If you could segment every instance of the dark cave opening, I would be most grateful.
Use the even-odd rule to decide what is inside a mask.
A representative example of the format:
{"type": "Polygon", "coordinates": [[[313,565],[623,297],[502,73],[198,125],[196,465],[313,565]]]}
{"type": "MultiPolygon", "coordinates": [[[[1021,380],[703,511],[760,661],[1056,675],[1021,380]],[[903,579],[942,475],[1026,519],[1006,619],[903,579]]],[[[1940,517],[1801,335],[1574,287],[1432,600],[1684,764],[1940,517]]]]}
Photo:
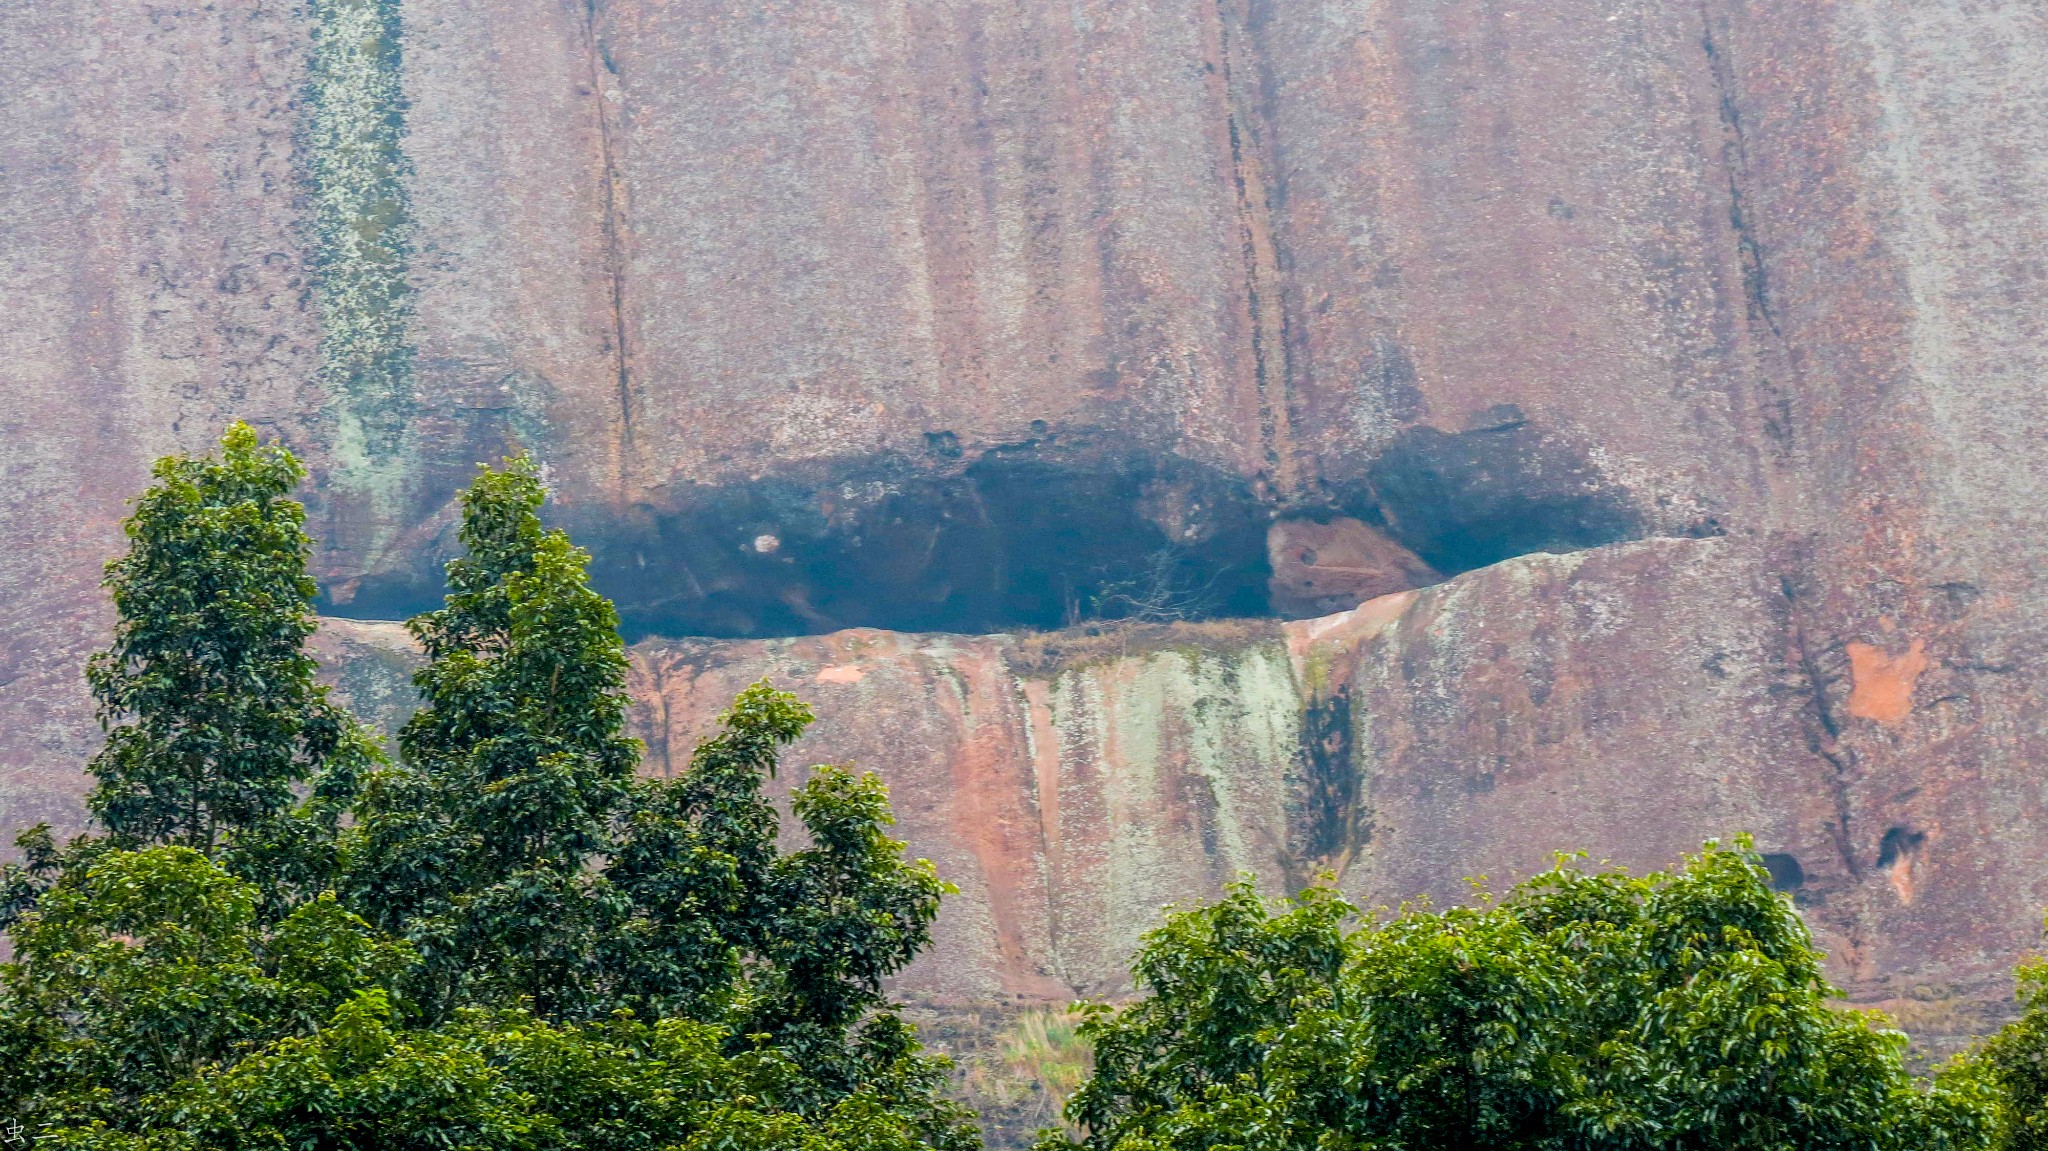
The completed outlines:
{"type": "Polygon", "coordinates": [[[1455,574],[1534,552],[1578,550],[1617,542],[1641,534],[1639,518],[1622,491],[1606,483],[1587,453],[1534,426],[1511,404],[1489,409],[1464,431],[1450,434],[1428,426],[1411,429],[1396,439],[1370,467],[1368,490],[1393,534],[1438,570],[1455,574]]]}
{"type": "Polygon", "coordinates": [[[1060,458],[1028,447],[990,451],[958,468],[928,468],[889,458],[819,481],[791,477],[684,493],[674,508],[583,533],[593,541],[595,583],[619,603],[628,634],[743,636],[789,635],[865,626],[907,631],[987,632],[1020,629],[1049,630],[1091,620],[1257,616],[1267,612],[1265,538],[1269,515],[1242,480],[1176,457],[1132,455],[1060,458]]]}
{"type": "Polygon", "coordinates": [[[1904,827],[1895,826],[1887,829],[1882,838],[1877,863],[1879,870],[1890,870],[1898,867],[1902,860],[1909,864],[1924,845],[1927,837],[1925,832],[1911,830],[1904,827]]]}
{"type": "Polygon", "coordinates": [[[1772,889],[1781,892],[1798,892],[1805,884],[1804,868],[1795,856],[1783,853],[1764,853],[1761,859],[1769,875],[1772,889]]]}
{"type": "MultiPolygon", "coordinates": [[[[1055,629],[1094,622],[1318,615],[1527,552],[1589,547],[1633,536],[1639,529],[1624,500],[1579,453],[1536,431],[1517,415],[1458,433],[1416,428],[1397,438],[1355,483],[1332,485],[1319,499],[1284,505],[1263,497],[1246,478],[1173,454],[1056,435],[968,453],[951,432],[931,434],[923,457],[897,454],[792,469],[738,484],[677,486],[657,502],[627,509],[567,506],[553,515],[592,556],[593,584],[617,604],[626,636],[750,638],[822,633],[849,627],[965,633],[1055,629]]],[[[329,612],[361,618],[399,618],[439,605],[442,554],[428,554],[406,568],[361,577],[349,602],[322,605],[329,612]]]]}

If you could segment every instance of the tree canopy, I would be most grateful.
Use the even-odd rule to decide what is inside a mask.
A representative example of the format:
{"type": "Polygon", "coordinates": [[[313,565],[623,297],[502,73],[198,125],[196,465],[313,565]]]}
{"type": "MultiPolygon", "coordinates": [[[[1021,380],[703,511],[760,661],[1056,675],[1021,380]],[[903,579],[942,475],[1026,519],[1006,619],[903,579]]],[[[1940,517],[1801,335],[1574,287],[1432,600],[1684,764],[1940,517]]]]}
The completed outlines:
{"type": "Polygon", "coordinates": [[[314,681],[315,662],[303,647],[316,627],[303,508],[288,495],[306,474],[292,454],[276,444],[262,445],[252,428],[238,422],[227,430],[218,457],[164,457],[125,527],[129,551],[108,563],[104,582],[117,613],[112,645],[92,659],[86,673],[108,740],[87,768],[97,781],[87,803],[112,848],[176,842],[212,858],[235,853],[245,868],[267,872],[266,904],[276,908],[316,887],[330,861],[314,857],[352,797],[356,779],[382,758],[370,735],[314,681]]]}
{"type": "Polygon", "coordinates": [[[837,767],[814,768],[793,799],[808,845],[785,853],[761,782],[813,718],[801,701],[762,682],[744,692],[676,780],[638,779],[639,746],[625,735],[627,660],[611,604],[587,586],[585,554],[538,518],[546,493],[529,461],[484,470],[462,497],[462,556],[449,564],[447,605],[409,623],[428,660],[415,679],[424,706],[401,733],[396,763],[313,681],[311,596],[296,459],[236,424],[217,457],[164,459],[128,523],[129,552],[107,568],[118,619],[113,643],[88,672],[110,732],[91,806],[101,830],[61,846],[40,826],[17,838],[25,859],[0,873],[0,902],[15,954],[0,970],[0,1112],[39,1134],[39,1146],[148,1149],[665,1148],[971,1148],[979,1143],[964,1111],[941,1096],[946,1069],[887,1006],[881,982],[924,948],[945,887],[928,861],[905,859],[879,778],[837,767]]]}
{"type": "Polygon", "coordinates": [[[1126,1007],[1092,1006],[1081,1030],[1095,1044],[1096,1070],[1068,1105],[1091,1151],[1193,1151],[1224,1147],[1366,1151],[1485,1148],[1501,1151],[1738,1151],[1986,1148],[1993,1128],[1980,1066],[1965,1063],[1926,1085],[1905,1070],[1906,1038],[1870,1015],[1836,1008],[1805,928],[1747,845],[1710,845],[1675,874],[1588,873],[1566,863],[1519,886],[1499,902],[1439,911],[1412,907],[1384,922],[1361,922],[1334,892],[1315,887],[1273,909],[1242,883],[1214,905],[1178,914],[1146,939],[1133,968],[1144,997],[1126,1007]]]}

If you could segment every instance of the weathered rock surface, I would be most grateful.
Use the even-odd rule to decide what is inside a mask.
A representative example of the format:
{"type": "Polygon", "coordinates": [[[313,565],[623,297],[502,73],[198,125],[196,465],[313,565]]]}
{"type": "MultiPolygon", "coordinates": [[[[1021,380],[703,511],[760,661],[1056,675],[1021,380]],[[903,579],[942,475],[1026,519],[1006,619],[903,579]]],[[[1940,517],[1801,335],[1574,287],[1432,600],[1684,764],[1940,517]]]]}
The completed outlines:
{"type": "Polygon", "coordinates": [[[1415,554],[1370,525],[1348,517],[1335,517],[1326,522],[1304,519],[1278,521],[1268,531],[1267,556],[1272,572],[1268,585],[1272,610],[1290,618],[1309,618],[1345,610],[1367,600],[1442,581],[1442,576],[1415,554]]]}
{"type": "Polygon", "coordinates": [[[123,504],[145,484],[151,457],[216,436],[228,411],[263,418],[318,411],[321,400],[309,387],[317,335],[304,306],[305,283],[295,233],[294,96],[303,71],[304,32],[283,6],[106,4],[61,1],[0,10],[0,174],[0,493],[0,822],[10,828],[46,818],[72,824],[80,813],[77,769],[97,741],[80,662],[110,622],[94,584],[117,545],[123,504]]]}
{"type": "Polygon", "coordinates": [[[394,412],[327,383],[305,160],[306,62],[333,5],[51,2],[0,11],[0,468],[0,825],[73,820],[93,724],[76,670],[108,624],[93,583],[153,455],[201,446],[237,414],[285,438],[312,463],[319,561],[335,611],[396,616],[429,598],[451,520],[446,500],[474,460],[518,444],[535,450],[636,634],[754,637],[640,647],[673,741],[753,669],[870,667],[856,683],[814,682],[834,747],[889,768],[919,847],[983,884],[921,980],[959,995],[1105,986],[1143,908],[1248,865],[1273,879],[1327,858],[1370,898],[1454,892],[1468,871],[1505,879],[1568,846],[1645,864],[1739,824],[1766,841],[1860,998],[1901,1003],[1932,1033],[1971,1025],[1921,1005],[1986,994],[2034,934],[2048,834],[2040,782],[2048,557],[2048,262],[2048,11],[2030,0],[1932,6],[1901,0],[1289,0],[739,4],[724,0],[366,0],[400,27],[412,388],[394,412]],[[765,637],[862,625],[992,633],[1118,614],[1144,618],[1323,611],[1272,539],[1352,519],[1457,578],[1332,660],[1333,695],[1285,645],[1318,623],[1207,625],[1196,656],[1128,655],[1074,669],[999,638],[765,637]],[[1047,762],[1034,716],[1057,717],[1060,833],[1026,802],[1047,762]],[[377,420],[405,429],[396,447],[364,448],[344,431],[377,420]]]}
{"type": "MultiPolygon", "coordinates": [[[[1978,818],[1977,785],[1926,780],[1920,822],[1876,833],[1882,864],[1854,850],[1865,825],[1886,820],[1898,797],[1870,791],[1812,743],[1814,701],[1787,597],[1767,554],[1741,540],[1647,540],[1567,555],[1526,557],[1314,620],[1117,626],[1025,636],[913,635],[867,630],[767,641],[647,641],[634,647],[635,723],[654,773],[676,771],[738,690],[763,677],[812,701],[820,722],[784,761],[783,789],[811,762],[850,762],[880,772],[891,784],[901,835],[962,890],[946,904],[934,950],[900,979],[899,991],[939,1002],[1058,1002],[1122,990],[1125,958],[1165,904],[1201,900],[1241,873],[1279,891],[1328,870],[1362,906],[1466,898],[1468,876],[1505,887],[1569,847],[1640,871],[1670,866],[1707,836],[1750,832],[1813,926],[1852,996],[1893,1006],[1937,1046],[1982,1025],[2012,955],[2029,946],[2047,890],[2035,870],[1975,837],[1958,850],[1924,832],[1978,818]]],[[[410,645],[394,626],[331,620],[321,640],[351,702],[389,725],[403,716],[410,645]]],[[[1847,722],[1881,726],[1854,713],[1889,707],[1921,657],[1858,656],[1847,722]]]]}

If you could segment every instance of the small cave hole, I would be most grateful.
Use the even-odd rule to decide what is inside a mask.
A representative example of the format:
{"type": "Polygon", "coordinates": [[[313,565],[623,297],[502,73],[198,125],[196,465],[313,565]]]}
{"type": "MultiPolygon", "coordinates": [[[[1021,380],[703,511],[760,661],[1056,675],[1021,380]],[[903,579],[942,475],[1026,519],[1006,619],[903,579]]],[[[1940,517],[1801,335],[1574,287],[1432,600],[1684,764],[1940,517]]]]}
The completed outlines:
{"type": "Polygon", "coordinates": [[[1803,868],[1796,856],[1782,853],[1765,853],[1761,858],[1770,878],[1770,885],[1774,891],[1790,893],[1799,891],[1806,883],[1803,868]]]}
{"type": "Polygon", "coordinates": [[[1579,550],[1637,537],[1644,528],[1624,492],[1605,480],[1586,450],[1529,422],[1511,405],[1501,405],[1477,416],[1468,430],[1452,433],[1424,426],[1403,432],[1371,466],[1368,476],[1377,509],[1392,534],[1439,571],[1452,575],[1534,552],[1579,550]]]}
{"type": "Polygon", "coordinates": [[[1877,864],[1880,870],[1893,870],[1903,861],[1909,863],[1918,853],[1926,838],[1926,833],[1898,826],[1887,829],[1881,840],[1877,864]]]}

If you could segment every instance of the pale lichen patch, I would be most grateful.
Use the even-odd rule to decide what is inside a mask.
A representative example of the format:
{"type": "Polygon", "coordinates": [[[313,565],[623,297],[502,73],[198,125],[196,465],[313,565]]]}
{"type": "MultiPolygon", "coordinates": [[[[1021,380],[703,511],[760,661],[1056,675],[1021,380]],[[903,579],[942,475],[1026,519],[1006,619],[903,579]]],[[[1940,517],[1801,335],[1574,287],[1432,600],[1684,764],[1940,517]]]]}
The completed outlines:
{"type": "Polygon", "coordinates": [[[302,166],[310,203],[315,293],[321,329],[319,378],[328,395],[334,483],[386,509],[403,497],[409,485],[409,438],[415,405],[409,273],[413,228],[406,187],[399,3],[395,0],[309,0],[313,26],[301,142],[302,166]]]}

